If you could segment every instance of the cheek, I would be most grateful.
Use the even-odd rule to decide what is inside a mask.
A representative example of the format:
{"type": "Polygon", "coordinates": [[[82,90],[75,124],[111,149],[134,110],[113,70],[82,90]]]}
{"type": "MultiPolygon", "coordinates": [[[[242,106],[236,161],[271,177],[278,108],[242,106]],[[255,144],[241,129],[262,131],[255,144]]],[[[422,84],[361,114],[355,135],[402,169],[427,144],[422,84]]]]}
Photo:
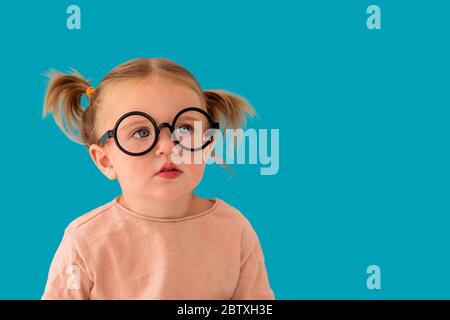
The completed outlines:
{"type": "Polygon", "coordinates": [[[184,172],[189,184],[192,185],[196,185],[200,182],[203,177],[205,168],[205,164],[185,164],[187,165],[183,165],[179,168],[184,172]]]}
{"type": "Polygon", "coordinates": [[[151,165],[146,157],[135,157],[123,155],[119,155],[115,162],[115,167],[118,177],[119,181],[123,183],[132,183],[135,185],[140,185],[140,181],[147,179],[150,174],[152,174],[152,169],[151,165]]]}
{"type": "Polygon", "coordinates": [[[206,164],[205,161],[208,157],[207,156],[207,149],[202,152],[192,152],[181,150],[177,150],[177,153],[175,153],[175,158],[172,159],[180,168],[184,173],[187,182],[192,189],[199,184],[203,177],[206,164]]]}
{"type": "Polygon", "coordinates": [[[187,151],[177,146],[176,145],[172,151],[171,159],[175,164],[180,165],[201,165],[204,169],[204,165],[210,156],[211,150],[209,147],[201,151],[191,152],[192,151],[187,151]]]}

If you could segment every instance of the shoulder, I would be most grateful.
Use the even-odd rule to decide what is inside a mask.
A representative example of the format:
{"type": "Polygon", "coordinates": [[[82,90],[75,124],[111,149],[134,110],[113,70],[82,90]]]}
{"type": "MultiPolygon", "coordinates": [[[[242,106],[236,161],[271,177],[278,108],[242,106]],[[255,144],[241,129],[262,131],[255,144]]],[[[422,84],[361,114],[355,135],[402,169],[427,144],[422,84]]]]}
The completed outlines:
{"type": "Polygon", "coordinates": [[[81,239],[90,242],[89,240],[94,241],[97,236],[101,234],[100,230],[104,230],[108,228],[108,225],[114,224],[114,220],[112,217],[112,200],[100,206],[82,214],[78,217],[69,223],[64,232],[65,237],[71,238],[74,242],[81,239]]]}
{"type": "Polygon", "coordinates": [[[219,201],[218,206],[218,215],[223,217],[228,220],[232,223],[235,230],[238,230],[241,238],[241,243],[244,248],[249,250],[256,245],[259,241],[257,234],[250,221],[242,211],[231,204],[221,199],[216,198],[219,201]]]}
{"type": "Polygon", "coordinates": [[[96,222],[96,220],[99,220],[103,218],[111,212],[112,203],[108,201],[108,203],[102,205],[96,208],[84,213],[75,219],[67,226],[66,231],[70,232],[70,231],[78,229],[83,228],[83,226],[91,224],[96,222]]]}
{"type": "Polygon", "coordinates": [[[216,198],[217,202],[217,206],[215,214],[225,219],[227,219],[231,221],[236,225],[244,228],[249,226],[250,225],[250,221],[248,219],[243,213],[242,211],[235,207],[235,206],[224,200],[219,198],[216,198]]]}

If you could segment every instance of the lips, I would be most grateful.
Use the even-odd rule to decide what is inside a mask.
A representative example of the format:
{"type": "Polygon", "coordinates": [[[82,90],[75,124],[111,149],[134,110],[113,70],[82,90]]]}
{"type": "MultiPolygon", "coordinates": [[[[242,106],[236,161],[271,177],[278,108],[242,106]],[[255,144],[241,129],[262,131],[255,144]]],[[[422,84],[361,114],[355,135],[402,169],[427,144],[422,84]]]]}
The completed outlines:
{"type": "Polygon", "coordinates": [[[155,175],[159,177],[166,180],[166,181],[175,179],[176,178],[180,175],[182,171],[174,164],[171,162],[166,162],[155,175]]]}
{"type": "Polygon", "coordinates": [[[181,171],[176,165],[171,162],[168,162],[164,164],[156,174],[159,174],[163,172],[181,172],[181,171]]]}

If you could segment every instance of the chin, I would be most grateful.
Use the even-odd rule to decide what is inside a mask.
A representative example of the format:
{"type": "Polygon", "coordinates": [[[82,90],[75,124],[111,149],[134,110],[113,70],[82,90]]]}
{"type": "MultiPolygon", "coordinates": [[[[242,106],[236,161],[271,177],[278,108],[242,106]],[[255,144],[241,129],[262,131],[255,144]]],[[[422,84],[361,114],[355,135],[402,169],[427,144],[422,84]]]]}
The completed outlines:
{"type": "Polygon", "coordinates": [[[181,188],[177,187],[176,188],[167,186],[166,187],[162,186],[159,186],[157,192],[155,189],[152,193],[150,197],[155,198],[162,200],[173,200],[178,198],[186,193],[185,189],[182,190],[181,188]]]}

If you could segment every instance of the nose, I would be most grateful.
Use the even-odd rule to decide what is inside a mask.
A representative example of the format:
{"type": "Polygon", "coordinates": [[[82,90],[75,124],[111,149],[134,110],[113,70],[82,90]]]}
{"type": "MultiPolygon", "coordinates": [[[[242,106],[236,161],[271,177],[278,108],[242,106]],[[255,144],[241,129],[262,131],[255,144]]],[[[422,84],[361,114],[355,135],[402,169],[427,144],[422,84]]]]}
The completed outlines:
{"type": "Polygon", "coordinates": [[[161,126],[160,132],[159,136],[158,141],[155,147],[155,154],[159,156],[171,154],[173,149],[175,145],[173,141],[172,141],[170,128],[165,126],[161,126]],[[164,127],[166,127],[166,130],[164,130],[164,127]]]}

